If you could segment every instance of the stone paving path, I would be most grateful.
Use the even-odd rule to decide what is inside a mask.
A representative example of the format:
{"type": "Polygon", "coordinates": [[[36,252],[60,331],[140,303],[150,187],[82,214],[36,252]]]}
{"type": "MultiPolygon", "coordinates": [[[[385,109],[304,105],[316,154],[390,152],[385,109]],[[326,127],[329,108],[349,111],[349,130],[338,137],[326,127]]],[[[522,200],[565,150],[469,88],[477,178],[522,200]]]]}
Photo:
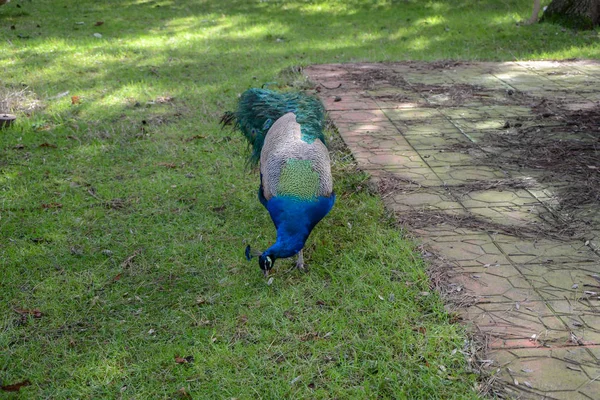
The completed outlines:
{"type": "MultiPolygon", "coordinates": [[[[528,126],[553,135],[561,120],[533,109],[547,102],[560,102],[563,112],[598,109],[600,102],[600,63],[589,61],[566,62],[458,63],[333,64],[311,66],[304,71],[317,87],[331,118],[362,169],[368,171],[379,186],[386,205],[423,244],[426,256],[434,254],[450,265],[450,277],[445,290],[461,299],[460,314],[487,343],[486,364],[512,397],[558,399],[600,399],[600,279],[600,234],[600,205],[587,205],[582,231],[575,235],[560,235],[560,209],[556,207],[561,182],[548,182],[541,179],[540,170],[514,165],[484,165],[479,161],[488,154],[501,151],[484,140],[488,135],[503,135],[515,127],[528,126]]],[[[599,142],[600,121],[596,120],[589,132],[582,132],[575,140],[599,142]]],[[[600,170],[600,158],[590,168],[600,170]]]]}

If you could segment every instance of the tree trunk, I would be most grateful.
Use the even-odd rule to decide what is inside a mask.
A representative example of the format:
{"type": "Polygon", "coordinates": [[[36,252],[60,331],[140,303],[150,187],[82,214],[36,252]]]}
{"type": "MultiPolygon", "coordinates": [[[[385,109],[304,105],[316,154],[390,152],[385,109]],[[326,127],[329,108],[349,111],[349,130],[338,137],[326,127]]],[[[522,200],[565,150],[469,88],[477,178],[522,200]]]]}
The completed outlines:
{"type": "Polygon", "coordinates": [[[570,28],[589,30],[600,24],[600,0],[552,0],[541,18],[541,22],[557,23],[570,28]]]}
{"type": "Polygon", "coordinates": [[[526,25],[530,25],[535,23],[539,20],[538,19],[539,12],[541,8],[540,0],[534,0],[534,3],[531,18],[523,23],[526,25]]]}

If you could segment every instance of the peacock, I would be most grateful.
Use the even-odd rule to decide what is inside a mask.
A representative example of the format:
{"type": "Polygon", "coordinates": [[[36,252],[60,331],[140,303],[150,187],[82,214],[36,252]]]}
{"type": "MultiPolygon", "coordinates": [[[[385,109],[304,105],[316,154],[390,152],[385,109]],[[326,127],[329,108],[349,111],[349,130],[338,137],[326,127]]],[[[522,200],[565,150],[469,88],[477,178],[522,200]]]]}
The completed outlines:
{"type": "Polygon", "coordinates": [[[259,266],[266,277],[277,259],[298,255],[296,266],[299,270],[304,270],[303,248],[313,228],[327,215],[334,205],[336,197],[334,192],[329,155],[323,131],[325,120],[325,112],[322,104],[318,99],[299,92],[279,92],[267,89],[252,88],[244,92],[240,97],[236,111],[227,113],[220,119],[223,125],[233,123],[242,133],[249,142],[250,151],[249,164],[253,166],[260,165],[260,185],[258,191],[259,200],[269,213],[277,233],[276,242],[263,252],[256,252],[248,245],[245,252],[246,257],[249,261],[254,256],[258,256],[259,266]]]}

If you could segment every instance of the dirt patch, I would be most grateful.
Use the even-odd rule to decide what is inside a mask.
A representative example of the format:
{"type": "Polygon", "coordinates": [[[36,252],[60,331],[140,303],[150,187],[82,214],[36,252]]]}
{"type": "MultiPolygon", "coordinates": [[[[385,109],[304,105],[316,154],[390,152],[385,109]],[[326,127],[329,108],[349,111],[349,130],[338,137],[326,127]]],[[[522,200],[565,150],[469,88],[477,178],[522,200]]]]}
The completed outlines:
{"type": "MultiPolygon", "coordinates": [[[[393,93],[373,94],[363,94],[363,96],[371,99],[387,101],[403,101],[408,100],[415,101],[406,94],[418,94],[423,98],[418,102],[420,107],[437,107],[442,106],[455,107],[467,104],[492,105],[496,104],[509,105],[520,105],[535,106],[539,100],[525,93],[511,89],[490,89],[483,86],[463,83],[430,84],[415,82],[409,82],[399,73],[392,70],[378,69],[370,69],[350,72],[351,79],[367,90],[385,87],[401,90],[393,93]]],[[[445,64],[441,63],[425,64],[427,69],[439,69],[452,68],[456,64],[445,64]]],[[[417,64],[411,66],[418,69],[417,64]]]]}
{"type": "Polygon", "coordinates": [[[507,124],[516,127],[502,132],[492,132],[485,134],[480,143],[453,145],[452,149],[481,148],[486,150],[485,155],[476,161],[481,165],[531,169],[539,173],[538,181],[555,185],[555,189],[559,194],[560,209],[571,211],[585,205],[600,203],[600,106],[592,109],[579,111],[566,111],[560,114],[554,114],[557,124],[551,127],[538,125],[523,127],[517,122],[507,124]]]}
{"type": "Polygon", "coordinates": [[[552,217],[544,219],[544,223],[532,222],[526,225],[520,226],[508,224],[497,223],[477,216],[467,211],[463,214],[454,214],[433,210],[417,210],[406,212],[399,212],[395,214],[396,220],[400,226],[416,229],[446,225],[456,228],[463,228],[491,233],[499,233],[521,238],[526,239],[550,239],[561,240],[578,239],[581,235],[581,231],[575,223],[571,224],[565,224],[552,217]]]}
{"type": "Polygon", "coordinates": [[[533,182],[523,179],[498,179],[496,180],[487,180],[475,181],[467,183],[454,185],[452,187],[453,191],[466,194],[475,191],[491,190],[520,189],[526,189],[533,186],[533,182]]]}
{"type": "Polygon", "coordinates": [[[372,89],[376,87],[380,87],[386,85],[396,88],[404,88],[406,89],[411,88],[409,84],[400,74],[390,70],[380,69],[369,69],[365,70],[353,71],[349,74],[351,80],[361,85],[365,89],[372,89]]]}
{"type": "Polygon", "coordinates": [[[378,178],[375,184],[375,191],[380,194],[384,198],[391,194],[398,193],[408,193],[413,192],[420,189],[421,185],[413,180],[396,176],[390,173],[385,173],[379,178],[378,178]]]}

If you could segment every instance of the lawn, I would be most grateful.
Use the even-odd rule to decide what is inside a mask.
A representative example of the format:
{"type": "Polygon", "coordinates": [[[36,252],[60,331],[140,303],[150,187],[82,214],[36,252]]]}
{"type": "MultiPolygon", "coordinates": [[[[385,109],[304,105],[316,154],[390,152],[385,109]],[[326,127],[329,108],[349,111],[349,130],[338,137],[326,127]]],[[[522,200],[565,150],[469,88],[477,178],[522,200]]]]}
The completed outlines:
{"type": "Polygon", "coordinates": [[[240,134],[218,126],[221,113],[234,107],[238,94],[249,87],[262,85],[306,87],[297,66],[333,62],[449,59],[486,60],[600,58],[598,31],[576,33],[553,25],[516,26],[516,22],[529,17],[531,1],[458,0],[424,1],[124,0],[120,1],[14,0],[0,9],[0,105],[19,116],[14,126],[0,131],[0,387],[0,397],[70,399],[129,398],[257,399],[477,398],[478,382],[463,353],[466,335],[445,311],[441,299],[430,291],[425,264],[393,222],[333,130],[329,130],[337,204],[311,235],[305,256],[310,272],[288,271],[293,262],[279,262],[269,286],[255,262],[247,263],[242,254],[247,243],[264,250],[275,238],[274,227],[256,197],[258,174],[245,168],[246,146],[240,134]],[[16,393],[6,385],[27,383],[16,393]]]}

